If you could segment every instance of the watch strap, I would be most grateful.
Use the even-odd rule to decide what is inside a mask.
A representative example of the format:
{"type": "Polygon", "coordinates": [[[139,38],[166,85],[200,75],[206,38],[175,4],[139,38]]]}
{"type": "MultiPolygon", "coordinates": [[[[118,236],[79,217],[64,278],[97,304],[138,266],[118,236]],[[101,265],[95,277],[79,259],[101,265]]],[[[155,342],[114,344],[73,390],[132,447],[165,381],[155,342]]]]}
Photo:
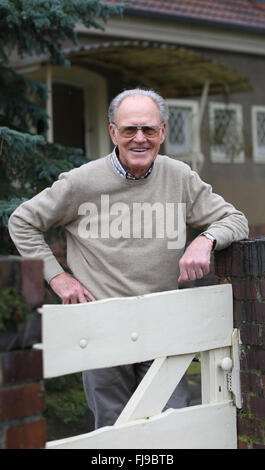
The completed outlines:
{"type": "Polygon", "coordinates": [[[214,249],[216,244],[216,240],[214,236],[210,233],[206,231],[201,234],[202,235],[204,236],[213,242],[212,250],[213,249],[214,249]]]}

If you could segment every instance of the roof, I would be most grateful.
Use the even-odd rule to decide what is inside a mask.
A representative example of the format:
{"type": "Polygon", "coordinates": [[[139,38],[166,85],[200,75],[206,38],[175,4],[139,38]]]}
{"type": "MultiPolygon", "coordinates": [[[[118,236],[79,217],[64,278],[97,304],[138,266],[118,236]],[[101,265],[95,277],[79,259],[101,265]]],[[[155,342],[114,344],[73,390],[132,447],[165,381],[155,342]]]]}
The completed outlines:
{"type": "Polygon", "coordinates": [[[93,44],[86,44],[65,49],[64,52],[73,64],[94,69],[104,74],[111,74],[114,70],[123,78],[124,82],[131,83],[132,80],[145,86],[154,88],[167,98],[186,96],[196,96],[200,95],[206,81],[210,81],[210,93],[219,93],[247,91],[251,88],[247,79],[241,74],[216,61],[211,60],[206,56],[174,45],[149,41],[136,41],[118,41],[100,42],[93,44]]]}
{"type": "Polygon", "coordinates": [[[128,0],[123,2],[119,0],[105,0],[105,3],[125,3],[126,7],[124,14],[133,14],[139,16],[157,17],[190,23],[196,23],[227,27],[238,29],[245,29],[260,32],[265,32],[265,1],[259,0],[128,0]]]}

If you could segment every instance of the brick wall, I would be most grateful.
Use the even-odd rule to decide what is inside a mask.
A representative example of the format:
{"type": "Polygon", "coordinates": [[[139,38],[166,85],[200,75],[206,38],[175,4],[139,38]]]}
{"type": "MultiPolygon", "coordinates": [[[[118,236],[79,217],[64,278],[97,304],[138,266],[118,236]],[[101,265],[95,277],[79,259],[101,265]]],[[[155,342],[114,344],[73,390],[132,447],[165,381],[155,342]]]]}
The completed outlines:
{"type": "Polygon", "coordinates": [[[234,243],[228,249],[215,253],[215,272],[220,282],[231,282],[233,287],[234,317],[234,327],[240,329],[241,347],[241,384],[243,403],[242,409],[238,411],[237,421],[238,435],[238,447],[242,449],[265,449],[265,329],[265,236],[234,243]]]}
{"type": "Polygon", "coordinates": [[[38,260],[30,260],[17,257],[0,257],[0,300],[7,291],[11,288],[14,301],[17,297],[28,307],[25,319],[19,325],[19,310],[16,303],[12,307],[12,320],[3,317],[3,308],[0,312],[1,327],[0,332],[0,449],[35,449],[44,448],[46,439],[45,428],[45,421],[42,415],[44,407],[44,391],[42,379],[42,356],[41,351],[33,349],[32,345],[41,341],[40,316],[35,309],[43,304],[44,285],[42,267],[42,262],[38,260]]]}

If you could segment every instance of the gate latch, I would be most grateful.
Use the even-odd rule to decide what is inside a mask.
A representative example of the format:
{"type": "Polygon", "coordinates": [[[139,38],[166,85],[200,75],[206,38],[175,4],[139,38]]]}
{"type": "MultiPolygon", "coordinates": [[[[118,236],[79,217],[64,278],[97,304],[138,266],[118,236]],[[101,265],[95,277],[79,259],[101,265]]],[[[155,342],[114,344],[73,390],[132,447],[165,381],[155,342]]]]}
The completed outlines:
{"type": "Polygon", "coordinates": [[[221,367],[226,374],[227,380],[227,389],[232,392],[235,404],[237,408],[242,408],[241,384],[240,381],[240,354],[239,337],[239,333],[238,329],[234,329],[232,335],[232,358],[228,357],[223,358],[220,364],[221,367]]]}

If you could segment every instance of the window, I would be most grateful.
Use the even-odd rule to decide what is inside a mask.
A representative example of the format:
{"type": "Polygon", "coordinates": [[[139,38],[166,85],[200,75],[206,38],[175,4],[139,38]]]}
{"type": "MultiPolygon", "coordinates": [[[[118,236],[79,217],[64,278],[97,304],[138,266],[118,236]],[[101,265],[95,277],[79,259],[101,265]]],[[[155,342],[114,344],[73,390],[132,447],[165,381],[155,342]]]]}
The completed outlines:
{"type": "Polygon", "coordinates": [[[243,129],[242,106],[238,104],[210,103],[209,108],[210,132],[210,153],[212,162],[217,163],[240,163],[244,161],[243,129]]]}
{"type": "Polygon", "coordinates": [[[175,157],[188,163],[192,163],[193,155],[200,153],[200,141],[198,131],[198,103],[194,101],[171,99],[173,100],[167,100],[169,111],[169,117],[167,125],[167,136],[165,142],[165,151],[170,157],[175,157]]]}
{"type": "Polygon", "coordinates": [[[252,134],[253,154],[253,158],[255,162],[260,163],[265,163],[265,106],[252,106],[252,134]]]}

